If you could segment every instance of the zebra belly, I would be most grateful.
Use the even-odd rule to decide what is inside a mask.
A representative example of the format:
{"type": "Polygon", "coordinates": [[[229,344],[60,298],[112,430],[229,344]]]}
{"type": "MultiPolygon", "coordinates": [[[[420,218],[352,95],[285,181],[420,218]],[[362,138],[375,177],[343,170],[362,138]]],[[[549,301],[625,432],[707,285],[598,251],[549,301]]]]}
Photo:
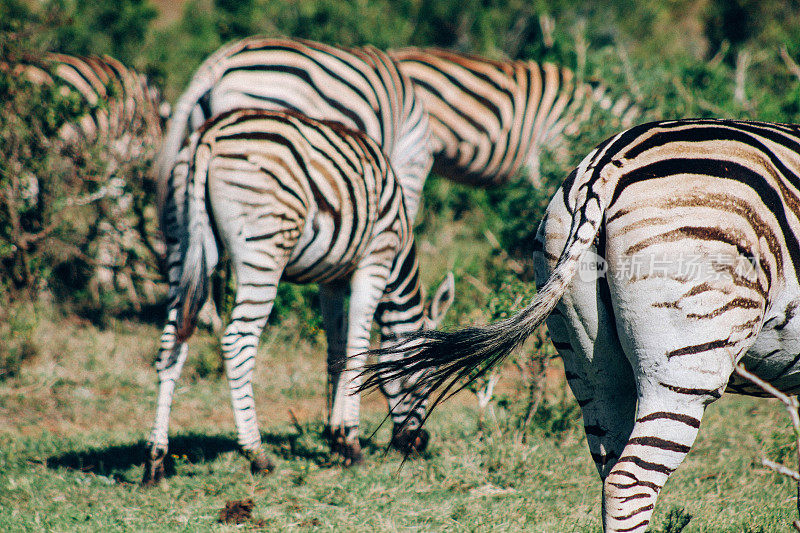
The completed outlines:
{"type": "MultiPolygon", "coordinates": [[[[800,290],[784,291],[778,304],[772,306],[753,347],[746,353],[741,362],[753,373],[785,392],[797,392],[800,388],[800,290]]],[[[731,381],[730,387],[733,392],[756,393],[760,394],[761,390],[739,382],[742,380],[731,381]]]]}

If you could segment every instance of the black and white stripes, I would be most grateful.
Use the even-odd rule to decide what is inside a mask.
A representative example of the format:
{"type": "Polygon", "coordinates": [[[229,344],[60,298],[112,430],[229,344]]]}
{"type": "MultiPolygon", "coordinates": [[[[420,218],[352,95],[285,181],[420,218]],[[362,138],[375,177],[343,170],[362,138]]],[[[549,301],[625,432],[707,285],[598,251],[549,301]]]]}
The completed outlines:
{"type": "Polygon", "coordinates": [[[411,79],[430,116],[434,147],[434,170],[453,180],[481,186],[491,186],[505,182],[523,167],[527,168],[530,177],[537,185],[539,178],[539,156],[543,147],[553,148],[564,142],[564,134],[573,135],[588,121],[593,105],[608,109],[618,118],[622,126],[630,126],[640,111],[627,96],[613,101],[604,85],[579,82],[571,70],[551,63],[537,63],[533,61],[494,61],[482,57],[437,49],[406,48],[390,51],[390,56],[396,60],[401,71],[411,79]]]}
{"type": "Polygon", "coordinates": [[[337,121],[374,139],[387,155],[404,188],[409,216],[414,220],[423,186],[432,162],[429,134],[428,118],[410,83],[388,55],[372,47],[349,49],[296,39],[283,39],[252,37],[224,46],[213,54],[199,67],[186,90],[177,103],[168,127],[159,166],[161,178],[165,180],[188,133],[200,127],[204,121],[220,113],[237,108],[254,108],[295,111],[316,119],[337,121]]]}
{"type": "Polygon", "coordinates": [[[687,120],[652,123],[634,127],[599,145],[567,179],[550,204],[537,236],[536,273],[541,289],[530,305],[514,317],[485,327],[447,333],[427,332],[413,336],[413,345],[388,352],[405,357],[403,363],[379,362],[367,385],[431,369],[416,384],[421,388],[458,387],[456,380],[497,363],[547,317],[549,331],[565,363],[567,379],[582,409],[588,443],[603,482],[603,518],[605,531],[643,532],[647,528],[659,491],[693,445],[706,406],[727,390],[754,395],[755,388],[733,376],[737,362],[785,392],[796,393],[800,385],[800,230],[800,126],[719,120],[687,120]]]}
{"type": "Polygon", "coordinates": [[[65,90],[74,90],[86,104],[89,112],[76,121],[66,124],[59,136],[70,144],[99,141],[105,144],[110,155],[120,162],[142,157],[152,158],[161,141],[163,116],[168,115],[168,105],[161,100],[160,92],[140,74],[108,56],[89,56],[81,57],[55,53],[47,53],[34,63],[21,65],[21,74],[34,83],[59,86],[65,90]]]}
{"type": "MultiPolygon", "coordinates": [[[[335,122],[319,122],[295,113],[260,110],[237,110],[219,116],[195,133],[175,168],[173,180],[185,179],[187,201],[180,242],[180,273],[170,279],[175,283],[157,365],[161,382],[158,412],[150,439],[150,460],[145,473],[145,482],[158,481],[167,439],[169,405],[186,353],[184,342],[193,329],[196,313],[206,296],[208,279],[223,247],[231,258],[237,281],[235,306],[221,342],[241,447],[251,460],[254,470],[269,469],[257,427],[251,381],[259,335],[267,321],[280,280],[321,283],[325,324],[334,330],[329,355],[334,393],[330,420],[335,449],[349,462],[360,461],[358,388],[373,317],[391,279],[385,310],[380,313],[383,338],[421,329],[425,321],[411,226],[406,213],[403,191],[379,145],[364,134],[350,130],[335,122]],[[350,300],[346,316],[343,310],[348,291],[350,300]]],[[[397,433],[416,428],[424,413],[424,405],[400,405],[410,386],[401,381],[388,387],[397,433]]],[[[447,306],[438,306],[441,315],[447,306]]]]}

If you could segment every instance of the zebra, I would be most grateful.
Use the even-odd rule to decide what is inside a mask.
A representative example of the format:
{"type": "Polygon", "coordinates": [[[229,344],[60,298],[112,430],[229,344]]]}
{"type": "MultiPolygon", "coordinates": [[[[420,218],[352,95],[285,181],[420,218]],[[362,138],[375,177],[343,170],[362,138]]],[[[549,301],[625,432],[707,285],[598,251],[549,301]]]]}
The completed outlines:
{"type": "Polygon", "coordinates": [[[170,112],[169,104],[163,100],[159,89],[148,81],[146,77],[109,56],[75,56],[59,53],[49,52],[32,61],[19,65],[20,73],[31,82],[41,85],[59,86],[63,95],[73,90],[84,103],[89,112],[74,121],[65,124],[59,134],[60,139],[72,147],[81,143],[102,142],[110,155],[124,163],[140,157],[154,158],[155,147],[160,145],[164,123],[170,112]]]}
{"type": "MultiPolygon", "coordinates": [[[[74,200],[79,203],[88,203],[104,198],[110,199],[110,210],[98,225],[99,239],[95,256],[98,265],[90,286],[97,300],[101,290],[116,286],[126,288],[131,301],[138,305],[139,295],[128,273],[116,271],[118,266],[124,265],[137,274],[143,275],[148,267],[138,258],[139,252],[134,251],[140,242],[159,266],[164,251],[159,243],[151,239],[143,225],[127,217],[135,198],[126,188],[131,179],[129,171],[135,167],[144,164],[143,171],[153,161],[161,141],[165,120],[171,110],[158,89],[143,75],[110,56],[76,56],[52,52],[47,52],[12,66],[4,64],[0,68],[12,68],[23,78],[36,85],[52,87],[62,95],[76,94],[86,113],[74,120],[65,122],[56,135],[64,154],[80,159],[87,146],[97,145],[105,167],[103,181],[97,191],[74,200]]],[[[155,284],[145,276],[143,291],[154,300],[155,284]]],[[[142,177],[150,179],[146,171],[142,177]]]]}
{"type": "Polygon", "coordinates": [[[603,483],[603,520],[605,531],[641,532],[647,528],[660,489],[688,453],[698,433],[705,407],[727,391],[763,396],[760,388],[734,373],[737,363],[785,393],[797,394],[800,385],[800,125],[706,119],[660,121],[633,127],[598,145],[568,177],[550,203],[537,232],[535,266],[539,292],[519,314],[493,324],[448,333],[424,332],[409,337],[414,342],[378,352],[396,357],[403,363],[383,362],[373,366],[364,387],[436,368],[417,380],[416,388],[453,391],[461,378],[487,371],[520,344],[545,318],[554,343],[564,361],[566,378],[582,410],[588,445],[603,483]]]}
{"type": "MultiPolygon", "coordinates": [[[[167,127],[164,144],[157,165],[159,177],[159,206],[167,249],[167,269],[174,273],[179,271],[182,209],[181,180],[172,175],[187,135],[215,115],[238,108],[257,108],[294,111],[321,120],[335,120],[376,140],[389,160],[403,188],[406,214],[412,221],[418,209],[422,188],[432,163],[429,140],[428,118],[409,81],[386,54],[372,47],[349,49],[303,40],[254,36],[228,44],[207,58],[194,75],[189,85],[177,102],[167,127]],[[169,234],[170,228],[178,228],[173,234],[169,234]]],[[[320,303],[327,337],[329,370],[343,364],[344,322],[335,314],[345,296],[329,288],[320,291],[320,303]]],[[[388,309],[389,302],[378,310],[388,309]]],[[[379,324],[383,312],[376,317],[379,324]]]]}
{"type": "Polygon", "coordinates": [[[563,143],[565,135],[575,135],[588,120],[594,105],[610,110],[624,127],[630,127],[641,112],[628,95],[613,102],[604,84],[580,82],[571,70],[548,62],[540,64],[534,61],[497,61],[473,55],[432,48],[402,48],[387,52],[397,63],[401,71],[411,79],[430,116],[434,158],[433,171],[454,181],[489,188],[505,183],[524,166],[535,186],[540,184],[539,157],[543,147],[555,148],[563,143]]]}
{"type": "Polygon", "coordinates": [[[168,126],[158,166],[162,185],[166,183],[176,157],[189,133],[217,114],[237,108],[257,108],[295,111],[320,120],[336,120],[353,129],[364,132],[377,141],[387,155],[404,189],[407,213],[413,221],[419,206],[422,189],[432,163],[428,117],[409,80],[387,54],[373,47],[343,48],[301,39],[273,38],[254,36],[225,45],[206,59],[195,73],[189,85],[177,102],[168,126]]]}
{"type": "MultiPolygon", "coordinates": [[[[197,312],[208,294],[208,279],[224,248],[230,256],[238,285],[230,321],[221,339],[240,446],[255,472],[269,472],[273,467],[262,447],[256,420],[251,380],[259,336],[266,323],[281,279],[297,283],[319,282],[323,297],[324,325],[338,331],[330,338],[347,357],[331,364],[333,395],[330,417],[332,446],[348,466],[362,460],[358,438],[360,373],[377,309],[382,339],[437,325],[452,301],[452,276],[447,277],[427,312],[423,305],[414,240],[406,210],[404,192],[379,144],[368,136],[332,121],[317,121],[291,111],[240,109],[218,115],[191,136],[189,148],[180,153],[172,176],[185,184],[186,215],[168,222],[183,224],[179,272],[172,272],[168,321],[163,333],[157,362],[160,384],[156,419],[149,440],[143,484],[154,484],[162,478],[172,394],[187,353],[185,340],[192,334],[197,312]],[[350,290],[349,310],[344,313],[346,291],[350,290]],[[378,310],[382,295],[390,297],[378,310]]],[[[413,379],[385,384],[395,427],[393,440],[418,449],[428,442],[415,431],[424,413],[424,403],[406,396],[413,379]]]]}

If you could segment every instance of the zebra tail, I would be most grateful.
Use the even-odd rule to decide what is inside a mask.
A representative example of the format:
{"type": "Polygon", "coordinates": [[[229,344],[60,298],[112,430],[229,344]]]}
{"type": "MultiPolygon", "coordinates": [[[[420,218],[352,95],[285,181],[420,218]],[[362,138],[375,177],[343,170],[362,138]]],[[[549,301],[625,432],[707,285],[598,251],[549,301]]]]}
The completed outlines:
{"type": "MultiPolygon", "coordinates": [[[[591,245],[601,225],[603,207],[597,194],[590,199],[585,196],[578,204],[573,216],[572,227],[564,249],[546,283],[527,306],[511,317],[482,327],[472,327],[448,332],[425,330],[405,336],[396,345],[369,351],[379,357],[378,361],[368,364],[364,373],[365,379],[359,390],[373,389],[391,381],[406,379],[414,384],[412,393],[426,397],[431,393],[439,393],[429,412],[441,401],[461,390],[490,370],[527,339],[557,305],[578,271],[582,255],[591,245]]],[[[583,171],[578,178],[588,179],[591,172],[583,171]]]]}
{"type": "Polygon", "coordinates": [[[207,146],[197,146],[199,136],[195,135],[192,141],[194,154],[194,171],[190,173],[188,191],[189,203],[185,220],[181,250],[181,273],[176,300],[173,304],[178,309],[177,326],[177,335],[179,343],[185,341],[194,331],[198,313],[209,295],[210,276],[217,263],[219,255],[217,241],[211,225],[206,198],[206,188],[210,159],[210,151],[207,146]]]}
{"type": "Polygon", "coordinates": [[[202,69],[195,76],[187,89],[180,97],[176,103],[166,127],[161,150],[156,161],[156,168],[158,188],[158,212],[162,213],[165,207],[168,194],[169,179],[170,173],[184,142],[188,139],[191,117],[192,113],[202,99],[213,88],[214,80],[210,73],[202,69]]]}

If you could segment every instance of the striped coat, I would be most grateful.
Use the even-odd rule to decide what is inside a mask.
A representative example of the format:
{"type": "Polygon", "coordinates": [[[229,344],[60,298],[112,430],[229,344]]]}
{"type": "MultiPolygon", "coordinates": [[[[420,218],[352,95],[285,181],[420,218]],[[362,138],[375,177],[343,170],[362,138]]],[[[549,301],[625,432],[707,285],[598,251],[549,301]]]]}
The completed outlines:
{"type": "MultiPolygon", "coordinates": [[[[337,121],[374,139],[386,155],[403,189],[405,213],[409,220],[413,219],[418,208],[423,184],[431,165],[428,118],[409,81],[386,54],[371,47],[348,49],[301,40],[252,37],[225,46],[209,57],[197,70],[187,89],[178,101],[167,128],[164,145],[159,160],[159,210],[167,244],[168,265],[171,287],[176,287],[181,263],[179,244],[184,237],[180,229],[185,215],[182,182],[186,166],[177,165],[181,147],[190,133],[217,114],[244,107],[295,112],[317,119],[337,121]]],[[[339,291],[322,290],[319,295],[328,344],[329,373],[334,380],[335,369],[344,365],[344,340],[347,336],[347,322],[342,318],[339,291]]],[[[385,302],[379,306],[377,320],[381,324],[390,322],[411,307],[421,307],[421,303],[407,299],[408,282],[395,271],[391,275],[385,302]]],[[[390,403],[394,402],[395,386],[385,388],[390,403]]],[[[415,254],[408,264],[417,265],[415,254]]]]}
{"type": "Polygon", "coordinates": [[[643,532],[647,528],[658,494],[671,473],[678,467],[697,437],[705,407],[727,391],[760,395],[762,391],[733,372],[736,364],[742,364],[759,377],[790,395],[800,390],[800,220],[800,125],[716,120],[662,121],[635,127],[602,143],[573,171],[552,200],[538,231],[535,263],[540,290],[529,306],[513,317],[491,325],[446,334],[424,333],[417,336],[414,347],[389,350],[393,355],[409,355],[404,364],[379,363],[371,383],[439,367],[417,383],[421,389],[436,388],[498,362],[547,317],[548,328],[565,365],[566,376],[582,410],[589,447],[603,482],[603,523],[606,531],[643,532]]]}
{"type": "MultiPolygon", "coordinates": [[[[342,351],[344,357],[331,364],[333,395],[330,422],[334,449],[350,464],[360,461],[358,388],[374,315],[384,293],[389,295],[384,313],[379,313],[383,340],[436,323],[446,310],[453,287],[437,293],[433,313],[426,319],[410,220],[406,214],[404,191],[376,141],[337,122],[318,122],[297,113],[256,110],[237,110],[220,115],[194,133],[189,146],[178,159],[171,177],[186,184],[187,210],[182,222],[178,274],[174,277],[167,323],[157,364],[161,384],[156,419],[149,442],[150,452],[144,483],[157,482],[163,475],[163,458],[166,452],[169,411],[174,387],[186,356],[186,338],[191,334],[197,312],[208,294],[208,281],[223,248],[231,258],[237,281],[235,303],[221,343],[240,443],[255,472],[272,469],[261,445],[251,382],[259,335],[266,324],[280,281],[320,283],[326,328],[333,327],[334,352],[342,351]],[[347,292],[350,296],[348,311],[344,311],[347,292]]],[[[394,442],[416,450],[424,447],[426,439],[416,435],[425,405],[406,398],[414,379],[385,384],[395,425],[394,442]]]]}
{"type": "Polygon", "coordinates": [[[532,61],[495,61],[478,56],[437,49],[406,48],[390,51],[389,55],[396,60],[401,71],[411,79],[430,116],[433,139],[434,171],[453,180],[479,186],[492,186],[506,182],[522,168],[526,168],[535,184],[539,182],[539,159],[542,148],[554,148],[563,144],[565,135],[575,135],[584,126],[594,106],[609,109],[618,117],[621,125],[630,125],[640,112],[626,96],[613,103],[603,85],[580,82],[571,70],[551,63],[539,63],[532,61]]]}
{"type": "Polygon", "coordinates": [[[156,149],[161,143],[163,117],[168,113],[168,105],[163,102],[157,88],[147,82],[145,77],[109,56],[74,56],[57,53],[47,53],[38,61],[20,66],[23,75],[34,83],[61,86],[63,91],[74,90],[85,103],[90,112],[74,122],[66,124],[60,133],[60,137],[69,144],[101,142],[108,147],[108,153],[122,163],[141,157],[154,157],[156,149]]]}
{"type": "Polygon", "coordinates": [[[254,108],[295,111],[320,120],[335,120],[376,140],[388,157],[405,190],[409,215],[413,221],[417,210],[423,185],[431,166],[428,118],[409,81],[386,54],[372,47],[348,49],[299,39],[251,37],[225,45],[208,58],[197,70],[184,94],[179,98],[168,127],[159,165],[161,180],[165,182],[180,148],[189,134],[215,115],[237,108],[254,108]]]}

